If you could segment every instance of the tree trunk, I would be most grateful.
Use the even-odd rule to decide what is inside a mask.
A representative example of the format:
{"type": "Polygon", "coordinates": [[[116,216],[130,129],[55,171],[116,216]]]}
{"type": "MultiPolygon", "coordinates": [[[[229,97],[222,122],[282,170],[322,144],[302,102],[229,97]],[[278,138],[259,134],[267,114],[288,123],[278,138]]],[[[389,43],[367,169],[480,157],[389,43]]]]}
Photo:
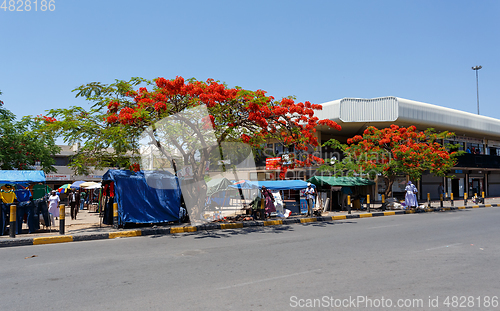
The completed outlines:
{"type": "Polygon", "coordinates": [[[395,178],[394,176],[389,176],[391,177],[384,176],[384,182],[386,186],[385,195],[387,199],[393,195],[392,190],[392,186],[394,182],[395,178]]]}

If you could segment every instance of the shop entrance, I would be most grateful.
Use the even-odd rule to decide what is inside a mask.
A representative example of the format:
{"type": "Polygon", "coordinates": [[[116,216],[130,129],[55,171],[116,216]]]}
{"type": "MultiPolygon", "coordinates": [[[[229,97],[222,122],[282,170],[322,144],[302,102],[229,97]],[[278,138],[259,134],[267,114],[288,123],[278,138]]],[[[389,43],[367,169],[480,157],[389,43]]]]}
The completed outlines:
{"type": "Polygon", "coordinates": [[[479,196],[481,196],[481,194],[484,190],[484,179],[482,178],[469,178],[469,187],[468,196],[471,197],[475,195],[473,194],[477,194],[479,196]]]}

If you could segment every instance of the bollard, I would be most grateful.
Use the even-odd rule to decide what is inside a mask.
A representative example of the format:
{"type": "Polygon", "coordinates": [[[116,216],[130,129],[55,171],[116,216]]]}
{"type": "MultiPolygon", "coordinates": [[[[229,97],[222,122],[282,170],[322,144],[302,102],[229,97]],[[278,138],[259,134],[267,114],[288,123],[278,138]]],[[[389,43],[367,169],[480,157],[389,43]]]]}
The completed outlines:
{"type": "Polygon", "coordinates": [[[370,196],[371,195],[367,194],[367,211],[370,212],[370,196]]]}
{"type": "Polygon", "coordinates": [[[453,193],[450,193],[450,198],[451,206],[454,206],[453,195],[453,193]]]}
{"type": "Polygon", "coordinates": [[[349,194],[347,197],[348,215],[349,214],[351,214],[351,198],[349,194]]]}
{"type": "Polygon", "coordinates": [[[383,194],[381,195],[382,203],[382,211],[385,211],[386,210],[385,199],[385,194],[383,194]]]}
{"type": "Polygon", "coordinates": [[[440,206],[442,209],[443,205],[443,195],[441,192],[440,197],[440,206]]]}
{"type": "Polygon", "coordinates": [[[483,200],[485,197],[485,192],[483,190],[482,195],[483,200]]]}
{"type": "Polygon", "coordinates": [[[118,227],[118,203],[113,203],[113,225],[116,230],[118,227]]]}
{"type": "Polygon", "coordinates": [[[65,233],[65,205],[63,204],[61,204],[59,208],[60,208],[59,223],[59,233],[62,235],[66,234],[65,233]]]}
{"type": "Polygon", "coordinates": [[[464,205],[467,205],[467,193],[464,193],[464,205]]]}
{"type": "Polygon", "coordinates": [[[10,229],[9,227],[10,238],[15,238],[16,234],[16,205],[11,205],[10,208],[10,229]]]}
{"type": "Polygon", "coordinates": [[[429,209],[431,207],[430,198],[430,193],[427,193],[427,202],[429,209]]]}

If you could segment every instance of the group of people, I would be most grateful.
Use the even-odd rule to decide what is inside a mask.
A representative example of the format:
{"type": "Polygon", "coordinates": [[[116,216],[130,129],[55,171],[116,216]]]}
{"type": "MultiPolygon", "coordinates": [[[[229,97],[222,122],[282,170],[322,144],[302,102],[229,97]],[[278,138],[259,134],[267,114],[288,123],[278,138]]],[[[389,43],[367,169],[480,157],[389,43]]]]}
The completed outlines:
{"type": "MultiPolygon", "coordinates": [[[[252,203],[251,203],[255,219],[260,219],[264,218],[264,215],[260,215],[261,211],[262,198],[264,201],[264,207],[265,217],[269,217],[272,213],[276,212],[275,199],[273,193],[268,189],[264,185],[258,193],[253,193],[254,199],[252,203]]],[[[314,199],[315,191],[311,184],[312,183],[308,183],[304,193],[306,197],[308,206],[308,216],[312,215],[312,212],[314,204],[314,199]]]]}
{"type": "MultiPolygon", "coordinates": [[[[73,190],[69,189],[68,192],[68,203],[70,207],[71,213],[71,220],[75,220],[77,216],[78,210],[83,210],[84,205],[86,196],[86,192],[78,190],[73,190]]],[[[49,205],[49,211],[56,219],[60,216],[59,209],[60,201],[61,201],[59,196],[54,189],[48,199],[49,205]]]]}
{"type": "Polygon", "coordinates": [[[478,148],[472,147],[472,149],[468,148],[466,150],[467,153],[476,154],[481,154],[481,150],[478,148]]]}

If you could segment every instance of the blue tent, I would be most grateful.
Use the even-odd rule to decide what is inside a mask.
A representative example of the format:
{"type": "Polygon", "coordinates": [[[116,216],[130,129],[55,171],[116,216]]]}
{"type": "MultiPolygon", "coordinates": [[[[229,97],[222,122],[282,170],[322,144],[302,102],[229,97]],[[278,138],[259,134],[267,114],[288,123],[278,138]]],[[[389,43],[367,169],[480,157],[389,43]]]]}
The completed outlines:
{"type": "Polygon", "coordinates": [[[119,222],[124,223],[159,223],[179,220],[179,215],[181,199],[181,191],[178,182],[177,177],[168,172],[143,172],[145,171],[134,172],[126,170],[108,170],[103,177],[103,181],[114,181],[115,201],[118,205],[119,222]],[[154,188],[148,185],[155,184],[154,188]]]}
{"type": "MultiPolygon", "coordinates": [[[[307,182],[300,180],[276,180],[274,181],[245,181],[244,183],[230,186],[230,187],[246,189],[254,189],[265,187],[270,190],[299,190],[307,188],[307,182]]],[[[310,185],[314,188],[315,186],[314,184],[310,185]]]]}
{"type": "Polygon", "coordinates": [[[45,174],[43,171],[35,170],[0,170],[0,183],[17,183],[22,182],[26,183],[35,182],[45,182],[46,180],[45,174]]]}

